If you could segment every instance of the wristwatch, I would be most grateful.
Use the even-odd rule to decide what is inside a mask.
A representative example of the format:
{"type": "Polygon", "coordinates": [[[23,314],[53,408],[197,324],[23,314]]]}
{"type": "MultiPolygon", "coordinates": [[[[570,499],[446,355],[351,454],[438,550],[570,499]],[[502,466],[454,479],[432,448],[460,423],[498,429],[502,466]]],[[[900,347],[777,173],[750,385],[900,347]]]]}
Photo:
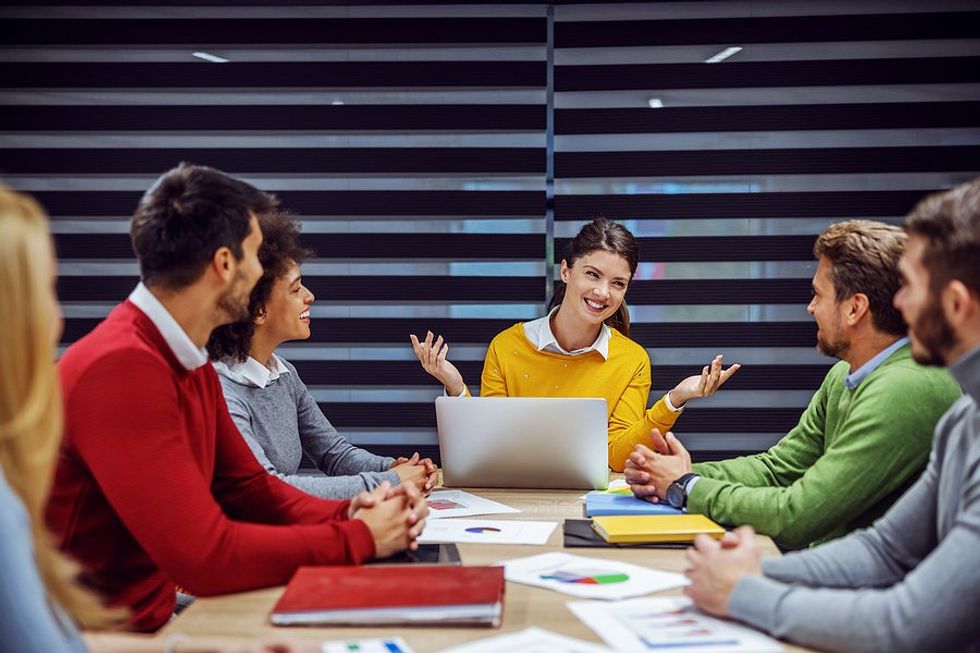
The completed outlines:
{"type": "Polygon", "coordinates": [[[692,473],[686,473],[669,485],[666,492],[667,500],[670,506],[679,509],[686,507],[687,497],[687,485],[690,480],[698,474],[692,473]]]}

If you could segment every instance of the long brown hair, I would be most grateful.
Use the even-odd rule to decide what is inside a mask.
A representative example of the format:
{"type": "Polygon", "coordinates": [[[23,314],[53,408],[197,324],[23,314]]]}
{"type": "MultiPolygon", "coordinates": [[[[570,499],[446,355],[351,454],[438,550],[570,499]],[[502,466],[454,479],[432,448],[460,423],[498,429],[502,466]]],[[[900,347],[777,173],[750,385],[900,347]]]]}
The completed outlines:
{"type": "Polygon", "coordinates": [[[49,492],[62,431],[62,408],[54,361],[54,348],[51,341],[50,268],[46,263],[53,260],[53,250],[45,213],[31,197],[0,187],[0,299],[0,313],[5,317],[0,323],[0,466],[8,484],[20,498],[30,518],[35,558],[40,575],[50,596],[85,626],[106,626],[118,621],[121,614],[104,610],[99,600],[76,582],[78,569],[56,550],[44,525],[43,510],[49,492]]]}
{"type": "MultiPolygon", "coordinates": [[[[577,234],[567,245],[564,259],[569,269],[581,257],[600,250],[616,254],[626,260],[629,266],[631,278],[635,274],[639,260],[639,249],[635,238],[630,231],[621,225],[608,219],[599,217],[583,226],[577,234]]],[[[630,322],[627,304],[624,300],[618,310],[604,322],[609,326],[615,328],[629,338],[630,322]]],[[[548,304],[548,312],[561,304],[565,296],[566,286],[564,282],[558,281],[553,296],[548,304]]]]}

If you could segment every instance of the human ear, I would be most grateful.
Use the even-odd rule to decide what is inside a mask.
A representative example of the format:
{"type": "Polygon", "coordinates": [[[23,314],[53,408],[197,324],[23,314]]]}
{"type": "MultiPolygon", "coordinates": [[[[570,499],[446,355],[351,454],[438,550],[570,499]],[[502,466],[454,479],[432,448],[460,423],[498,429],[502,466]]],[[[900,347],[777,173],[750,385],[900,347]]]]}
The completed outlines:
{"type": "Polygon", "coordinates": [[[212,258],[212,267],[222,280],[228,281],[234,276],[234,267],[233,262],[236,260],[229,247],[220,247],[215,252],[212,258]]]}
{"type": "Polygon", "coordinates": [[[954,329],[970,318],[971,314],[976,310],[977,298],[966,286],[962,281],[954,279],[943,289],[940,299],[945,318],[954,329]]]}
{"type": "Polygon", "coordinates": [[[870,310],[870,303],[868,297],[863,293],[857,293],[848,300],[848,310],[847,321],[848,325],[852,326],[858,323],[862,318],[870,310]]]}
{"type": "Polygon", "coordinates": [[[256,326],[260,326],[264,324],[267,320],[268,315],[264,306],[259,311],[257,315],[253,318],[253,322],[256,326]]]}
{"type": "Polygon", "coordinates": [[[560,266],[560,277],[562,282],[567,283],[569,275],[569,267],[567,263],[566,259],[562,259],[560,266]]]}

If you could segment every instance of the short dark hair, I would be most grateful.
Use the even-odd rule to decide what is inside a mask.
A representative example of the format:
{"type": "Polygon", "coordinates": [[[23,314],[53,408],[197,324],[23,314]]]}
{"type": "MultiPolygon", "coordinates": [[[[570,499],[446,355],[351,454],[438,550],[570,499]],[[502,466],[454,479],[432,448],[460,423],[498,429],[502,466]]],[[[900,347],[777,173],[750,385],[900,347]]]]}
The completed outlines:
{"type": "Polygon", "coordinates": [[[148,286],[158,285],[170,289],[184,288],[199,279],[215,251],[227,246],[239,260],[243,256],[242,243],[250,232],[250,216],[267,212],[277,205],[276,198],[213,168],[182,163],[161,176],[142,197],[131,220],[130,233],[134,251],[139,261],[142,280],[148,286]]]}
{"type": "Polygon", "coordinates": [[[859,293],[867,295],[873,324],[879,331],[893,335],[904,335],[907,331],[907,326],[901,314],[893,305],[893,298],[901,284],[898,262],[903,252],[907,238],[901,228],[876,221],[862,220],[850,220],[830,225],[817,239],[813,249],[815,258],[826,257],[831,265],[831,279],[835,289],[836,302],[840,302],[859,293]]]}
{"type": "Polygon", "coordinates": [[[264,272],[250,294],[248,319],[222,326],[213,331],[207,344],[209,355],[214,359],[230,359],[240,362],[247,359],[251,341],[255,331],[254,319],[264,310],[275,283],[288,272],[292,263],[301,264],[305,259],[314,256],[313,251],[300,244],[300,226],[294,215],[284,210],[274,210],[260,215],[258,219],[263,235],[263,242],[259,250],[258,257],[264,272]]]}
{"type": "Polygon", "coordinates": [[[937,293],[954,279],[962,282],[975,294],[980,296],[980,177],[947,191],[932,194],[919,201],[907,217],[905,228],[908,233],[925,239],[926,245],[923,254],[923,264],[929,272],[931,289],[937,293]]]}

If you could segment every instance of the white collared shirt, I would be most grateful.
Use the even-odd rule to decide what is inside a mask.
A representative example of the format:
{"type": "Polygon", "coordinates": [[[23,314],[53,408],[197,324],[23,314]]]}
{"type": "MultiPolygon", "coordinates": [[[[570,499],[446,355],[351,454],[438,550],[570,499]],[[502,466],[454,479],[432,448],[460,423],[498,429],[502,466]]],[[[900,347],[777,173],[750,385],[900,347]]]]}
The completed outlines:
{"type": "Polygon", "coordinates": [[[272,381],[278,379],[281,375],[290,373],[289,369],[277,355],[273,354],[269,366],[264,365],[250,356],[244,362],[233,362],[229,364],[225,361],[214,361],[213,365],[219,374],[242,385],[251,385],[258,388],[264,388],[272,381]]]}
{"type": "Polygon", "coordinates": [[[156,327],[180,364],[188,371],[194,371],[208,362],[207,350],[203,347],[198,348],[184,330],[164,306],[149,290],[141,281],[127,298],[147,316],[156,327]]]}
{"type": "Polygon", "coordinates": [[[604,359],[608,359],[611,334],[611,328],[604,323],[601,325],[598,337],[592,345],[571,351],[564,350],[558,342],[550,327],[550,318],[558,311],[559,307],[555,307],[547,316],[523,324],[525,334],[529,341],[535,346],[538,351],[546,351],[563,355],[578,356],[594,351],[598,352],[604,359]]]}

